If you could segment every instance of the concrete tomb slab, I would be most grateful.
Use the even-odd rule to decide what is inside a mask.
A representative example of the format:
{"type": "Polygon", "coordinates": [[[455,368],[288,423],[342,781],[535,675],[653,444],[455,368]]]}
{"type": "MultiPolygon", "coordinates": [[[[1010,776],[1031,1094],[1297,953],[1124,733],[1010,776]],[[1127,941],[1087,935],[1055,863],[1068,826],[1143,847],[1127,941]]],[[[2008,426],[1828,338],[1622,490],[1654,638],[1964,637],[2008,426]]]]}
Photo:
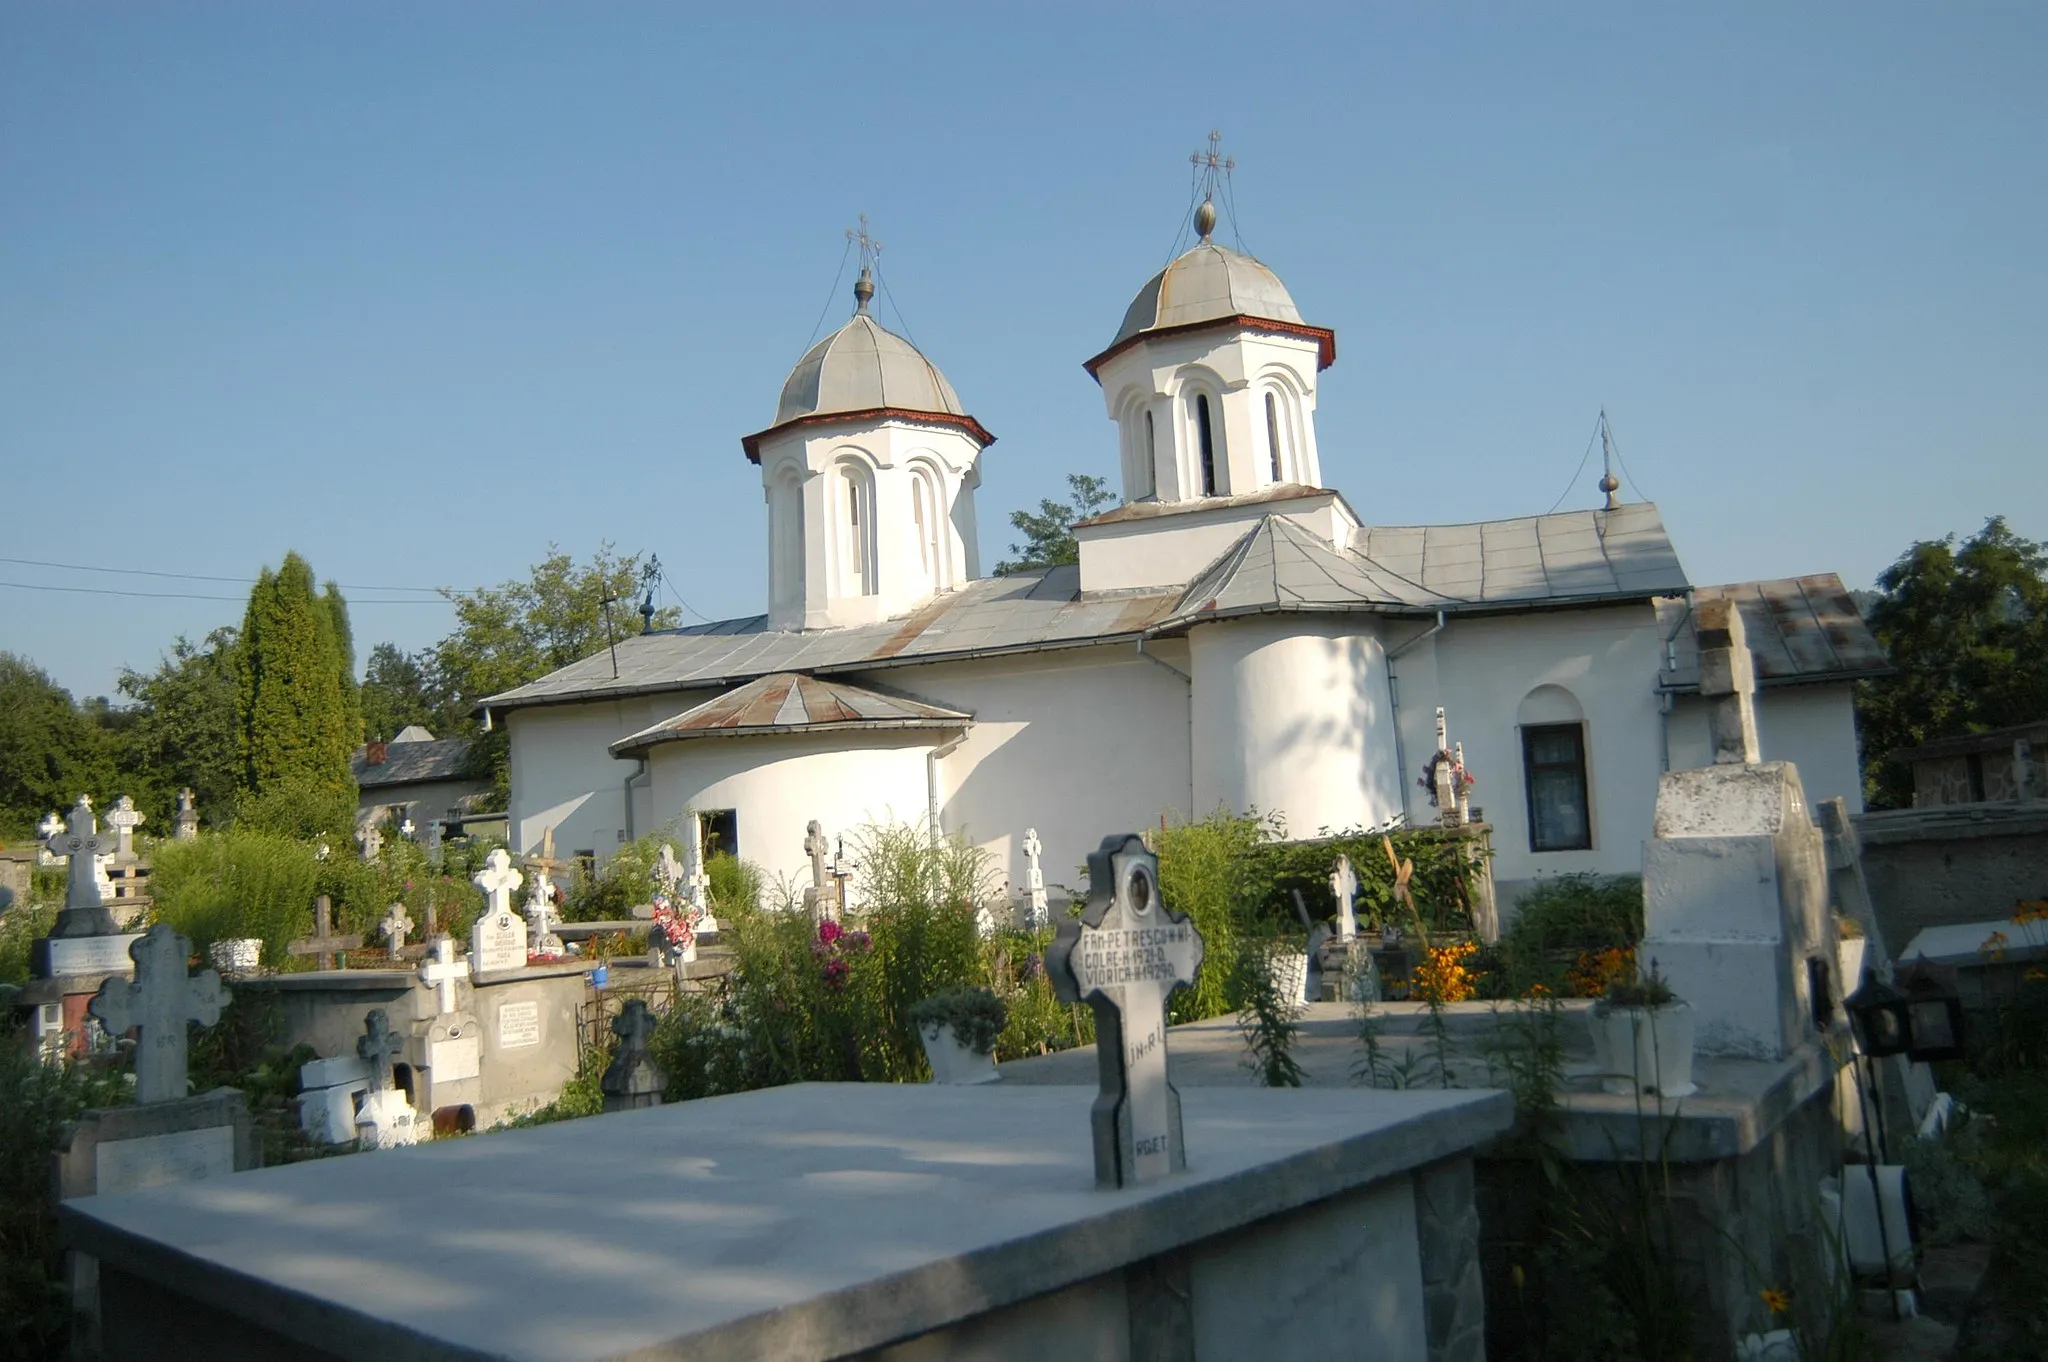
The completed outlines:
{"type": "Polygon", "coordinates": [[[60,1211],[66,1242],[100,1257],[110,1362],[140,1355],[127,1340],[201,1356],[216,1340],[245,1357],[575,1362],[624,1357],[828,1359],[904,1345],[899,1357],[1044,1357],[1038,1311],[1072,1338],[1099,1338],[1102,1356],[1176,1356],[1137,1348],[1143,1306],[1186,1320],[1189,1356],[1307,1359],[1360,1355],[1424,1362],[1424,1251],[1415,1229],[1418,1176],[1507,1128],[1513,1111],[1505,1092],[1203,1089],[1186,1096],[1189,1165],[1184,1175],[1114,1192],[1097,1188],[1085,1117],[1094,1094],[1087,1088],[851,1084],[792,1086],[392,1151],[376,1160],[315,1160],[238,1177],[71,1203],[60,1211]]]}

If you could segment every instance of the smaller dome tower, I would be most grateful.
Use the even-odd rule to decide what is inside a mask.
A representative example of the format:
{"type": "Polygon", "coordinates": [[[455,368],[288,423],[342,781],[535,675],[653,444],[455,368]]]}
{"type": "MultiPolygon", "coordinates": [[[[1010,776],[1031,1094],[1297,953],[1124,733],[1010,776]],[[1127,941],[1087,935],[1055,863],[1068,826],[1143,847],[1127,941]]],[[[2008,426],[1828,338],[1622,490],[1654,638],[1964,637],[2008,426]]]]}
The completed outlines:
{"type": "Polygon", "coordinates": [[[1177,502],[1250,493],[1281,485],[1321,486],[1314,422],[1317,376],[1335,360],[1335,332],[1305,323],[1285,285],[1263,262],[1215,243],[1214,180],[1232,164],[1219,158],[1212,133],[1210,151],[1192,159],[1209,170],[1209,192],[1194,214],[1199,242],[1151,278],[1132,301],[1110,345],[1083,365],[1103,389],[1108,415],[1119,427],[1124,500],[1177,502]]]}
{"type": "Polygon", "coordinates": [[[884,329],[868,311],[875,287],[871,264],[879,250],[862,225],[862,259],[852,319],[803,355],[782,387],[773,425],[742,440],[748,458],[760,466],[769,515],[770,627],[796,629],[862,624],[900,615],[980,575],[973,492],[980,482],[980,453],[995,439],[963,406],[945,377],[911,342],[884,329]]]}

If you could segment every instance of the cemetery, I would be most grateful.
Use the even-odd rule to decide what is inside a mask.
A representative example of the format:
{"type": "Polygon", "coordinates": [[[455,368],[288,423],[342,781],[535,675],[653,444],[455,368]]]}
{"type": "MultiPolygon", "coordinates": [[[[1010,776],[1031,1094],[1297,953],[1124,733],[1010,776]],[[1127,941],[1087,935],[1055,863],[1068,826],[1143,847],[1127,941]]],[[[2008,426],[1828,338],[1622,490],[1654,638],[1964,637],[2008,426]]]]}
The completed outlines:
{"type": "Polygon", "coordinates": [[[1809,1356],[1854,1337],[1916,1337],[1950,1309],[1937,1186],[1909,1216],[1906,1177],[1973,1119],[1940,1084],[1972,1028],[2011,1036],[2015,1006],[2037,1006],[2048,906],[1920,933],[1893,965],[1841,801],[1807,804],[1795,767],[1758,760],[1739,613],[1709,611],[1701,623],[1715,763],[1664,777],[1640,883],[1580,877],[1526,898],[1503,927],[1458,763],[1440,763],[1441,825],[1289,842],[1269,820],[1224,817],[1107,837],[1084,868],[1086,895],[1052,903],[1040,865],[1008,888],[971,846],[903,826],[806,831],[812,883],[763,894],[759,878],[707,856],[695,821],[595,876],[539,850],[361,838],[354,858],[309,845],[311,902],[281,922],[184,901],[178,855],[247,856],[196,832],[157,857],[157,897],[124,923],[94,866],[107,837],[87,800],[45,829],[62,896],[12,1002],[41,1064],[134,1076],[77,1113],[49,1154],[71,1337],[95,1356],[607,1357],[673,1346],[701,1356],[928,1357],[1325,1355],[1369,1336],[1378,1355],[1434,1359],[1585,1355],[1623,1340],[1642,1355],[1809,1356]],[[542,1241],[555,1287],[612,1288],[603,1321],[530,1313],[525,1246],[542,1241]],[[214,1035],[234,1033],[246,1088],[199,1079],[222,1065],[214,1035]],[[387,1232],[422,1205],[460,1231],[387,1232]],[[654,1273],[682,1289],[619,1295],[618,1281],[654,1273]],[[330,1225],[316,1255],[296,1248],[304,1224],[330,1225]]]}

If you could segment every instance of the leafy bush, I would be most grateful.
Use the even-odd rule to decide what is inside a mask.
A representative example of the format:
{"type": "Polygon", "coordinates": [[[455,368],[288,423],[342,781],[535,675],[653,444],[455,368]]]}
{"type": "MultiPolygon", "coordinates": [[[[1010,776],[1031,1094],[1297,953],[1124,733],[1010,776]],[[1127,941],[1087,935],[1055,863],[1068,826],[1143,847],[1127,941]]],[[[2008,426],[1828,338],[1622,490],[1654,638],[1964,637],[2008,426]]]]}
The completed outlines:
{"type": "Polygon", "coordinates": [[[1501,979],[1494,989],[1498,996],[1522,996],[1538,985],[1554,993],[1594,997],[1623,973],[1633,976],[1633,952],[1644,933],[1643,891],[1641,877],[1570,874],[1542,880],[1517,901],[1514,917],[1498,948],[1501,979]]]}
{"type": "Polygon", "coordinates": [[[327,836],[338,853],[348,848],[357,816],[358,798],[355,786],[335,787],[298,782],[277,785],[256,794],[244,793],[235,802],[234,826],[248,831],[300,839],[327,836]]]}
{"type": "Polygon", "coordinates": [[[88,1063],[45,1066],[26,1037],[12,1027],[0,1025],[0,1357],[56,1360],[67,1355],[70,1308],[56,1233],[51,1161],[65,1126],[86,1108],[123,1105],[130,1099],[122,1074],[88,1063]]]}

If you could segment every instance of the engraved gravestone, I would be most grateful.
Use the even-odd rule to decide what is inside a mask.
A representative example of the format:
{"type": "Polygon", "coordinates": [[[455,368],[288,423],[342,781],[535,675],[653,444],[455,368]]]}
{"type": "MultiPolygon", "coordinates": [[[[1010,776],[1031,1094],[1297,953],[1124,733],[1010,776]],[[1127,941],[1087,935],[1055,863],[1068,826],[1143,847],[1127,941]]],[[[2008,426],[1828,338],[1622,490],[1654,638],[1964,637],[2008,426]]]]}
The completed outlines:
{"type": "Polygon", "coordinates": [[[1135,834],[1109,836],[1089,858],[1090,894],[1081,919],[1063,923],[1047,955],[1047,970],[1063,1002],[1087,1002],[1095,1014],[1100,1091],[1091,1113],[1097,1185],[1119,1188],[1153,1180],[1186,1168],[1180,1102],[1167,1071],[1166,1008],[1173,991],[1192,982],[1203,960],[1203,941],[1191,922],[1167,909],[1158,896],[1158,860],[1135,834]]]}
{"type": "Polygon", "coordinates": [[[522,874],[511,866],[509,855],[502,847],[489,853],[485,868],[473,877],[473,881],[487,896],[487,909],[473,924],[471,939],[475,973],[488,974],[523,968],[527,962],[527,926],[511,907],[511,896],[524,880],[522,874]]]}
{"type": "Polygon", "coordinates": [[[209,969],[192,976],[186,972],[191,943],[167,924],[159,923],[129,949],[135,965],[135,979],[108,979],[89,1005],[89,1012],[114,1036],[135,1028],[140,1033],[135,1049],[136,1102],[142,1104],[185,1098],[187,1079],[187,1022],[209,1026],[216,1022],[227,997],[217,972],[209,969]]]}

